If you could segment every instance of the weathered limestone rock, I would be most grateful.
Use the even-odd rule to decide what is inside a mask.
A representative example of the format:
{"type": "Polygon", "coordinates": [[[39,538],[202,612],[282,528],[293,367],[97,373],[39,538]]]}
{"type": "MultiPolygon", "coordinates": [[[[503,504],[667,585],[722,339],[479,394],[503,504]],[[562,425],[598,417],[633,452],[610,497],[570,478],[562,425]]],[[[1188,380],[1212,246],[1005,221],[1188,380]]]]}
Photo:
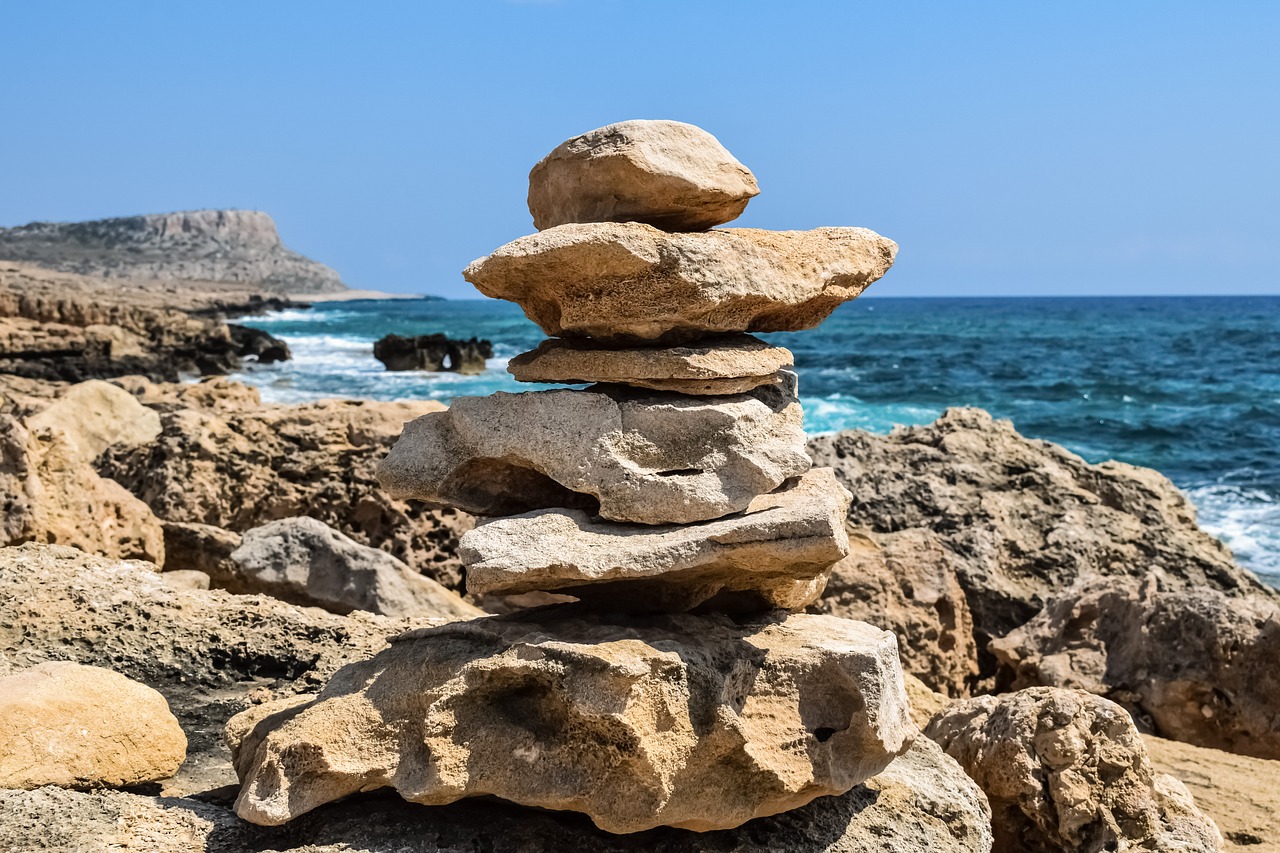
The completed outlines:
{"type": "Polygon", "coordinates": [[[968,695],[978,673],[978,657],[971,616],[963,589],[956,578],[955,558],[932,530],[917,528],[875,535],[849,522],[847,526],[849,553],[831,568],[824,594],[812,607],[818,612],[865,621],[898,636],[904,669],[924,681],[931,688],[953,697],[968,695]]]}
{"type": "Polygon", "coordinates": [[[514,301],[550,336],[589,337],[608,343],[686,341],[717,333],[753,331],[796,331],[815,327],[840,304],[857,296],[891,267],[898,247],[894,242],[863,228],[821,228],[810,231],[769,231],[754,229],[723,229],[701,233],[669,234],[642,223],[567,224],[513,241],[469,265],[463,275],[485,295],[514,301]]]}
{"type": "Polygon", "coordinates": [[[408,337],[392,334],[386,335],[374,343],[373,355],[391,371],[423,370],[436,372],[447,371],[471,375],[484,373],[487,359],[493,357],[492,342],[473,337],[468,340],[454,340],[441,333],[408,337]]]}
{"type": "Polygon", "coordinates": [[[822,795],[839,795],[879,772],[910,745],[915,729],[911,722],[894,637],[863,623],[807,614],[738,624],[723,616],[606,617],[571,607],[500,616],[404,634],[377,657],[342,669],[313,703],[277,712],[247,728],[251,734],[230,745],[243,781],[236,812],[253,823],[276,825],[353,792],[392,786],[407,800],[434,805],[489,794],[526,805],[585,812],[602,830],[625,833],[667,825],[704,831],[731,828],[748,820],[797,808],[822,795]]]}
{"type": "Polygon", "coordinates": [[[483,522],[460,539],[460,555],[467,569],[467,587],[470,594],[510,594],[553,590],[609,607],[628,609],[689,609],[717,596],[743,600],[749,606],[801,609],[819,596],[831,566],[847,552],[844,519],[850,497],[828,469],[813,469],[775,492],[755,498],[741,514],[692,525],[659,527],[596,521],[580,510],[549,510],[483,522]]]}
{"type": "Polygon", "coordinates": [[[90,380],[69,387],[50,405],[27,421],[26,425],[31,431],[59,430],[67,434],[88,460],[96,459],[106,448],[113,445],[137,446],[154,440],[161,432],[159,413],[141,404],[132,394],[117,386],[101,380],[90,380]]]}
{"type": "Polygon", "coordinates": [[[1040,685],[1077,688],[1108,697],[1141,718],[1149,719],[1155,731],[1168,738],[1263,758],[1280,759],[1280,606],[1261,598],[1238,600],[1211,588],[1179,588],[1162,572],[1156,571],[1146,578],[1095,578],[1080,583],[1050,603],[1032,621],[989,645],[1002,665],[1001,680],[1016,689],[1040,685]]]}
{"type": "Polygon", "coordinates": [[[957,702],[933,718],[925,733],[940,744],[984,790],[992,806],[996,848],[1000,850],[1055,851],[1152,850],[1219,851],[1223,842],[1214,823],[1200,812],[1180,781],[1153,772],[1144,744],[1129,716],[1120,706],[1085,692],[1050,688],[1035,688],[1001,696],[984,696],[957,702]]]}
{"type": "Polygon", "coordinates": [[[508,370],[518,381],[549,383],[615,383],[650,389],[697,395],[727,395],[747,392],[757,387],[778,381],[777,371],[792,366],[793,356],[786,348],[771,346],[749,335],[726,335],[680,347],[639,347],[611,349],[576,340],[548,339],[533,350],[515,357],[508,363],[508,370]]]}
{"type": "Polygon", "coordinates": [[[238,548],[228,558],[238,567],[242,585],[250,591],[261,592],[296,604],[318,606],[341,615],[357,609],[393,617],[435,616],[449,618],[473,618],[483,613],[434,581],[411,570],[407,565],[384,551],[359,544],[320,521],[309,517],[294,517],[275,521],[245,532],[238,548]]]}
{"type": "Polygon", "coordinates": [[[428,414],[406,424],[402,436],[378,469],[378,479],[393,497],[453,506],[482,515],[503,515],[555,507],[593,510],[610,520],[649,524],[686,523],[716,518],[744,509],[756,496],[773,490],[785,480],[809,469],[811,463],[805,452],[801,410],[792,388],[766,386],[748,395],[706,398],[604,386],[586,391],[558,390],[457,398],[447,411],[428,414]]]}
{"type": "Polygon", "coordinates": [[[187,739],[160,693],[109,670],[66,662],[49,662],[0,678],[0,788],[31,788],[47,785],[74,787],[102,785],[126,786],[163,779],[174,774],[185,758],[187,739]]]}
{"type": "Polygon", "coordinates": [[[109,790],[88,793],[52,788],[24,791],[0,791],[0,849],[10,851],[119,849],[164,853],[191,853],[194,849],[220,853],[258,853],[264,849],[284,853],[371,853],[406,850],[437,850],[444,853],[490,850],[506,853],[632,853],[651,850],[666,853],[873,853],[991,853],[990,811],[981,790],[930,740],[920,737],[881,773],[839,797],[821,797],[796,810],[751,821],[740,828],[700,834],[666,827],[624,837],[602,832],[579,814],[525,809],[496,799],[465,800],[427,809],[392,796],[363,795],[324,806],[281,827],[260,827],[238,819],[232,811],[206,799],[161,799],[109,790]]]}
{"type": "Polygon", "coordinates": [[[103,556],[145,560],[160,566],[164,561],[164,544],[161,523],[147,506],[115,481],[99,476],[69,433],[57,428],[30,432],[14,418],[0,414],[0,546],[29,541],[68,544],[103,556]]]}
{"type": "Polygon", "coordinates": [[[754,175],[738,161],[710,133],[693,125],[667,120],[631,120],[602,127],[563,142],[534,167],[529,176],[528,206],[537,229],[542,230],[566,223],[639,221],[672,231],[699,231],[736,219],[759,190],[754,175]]]}

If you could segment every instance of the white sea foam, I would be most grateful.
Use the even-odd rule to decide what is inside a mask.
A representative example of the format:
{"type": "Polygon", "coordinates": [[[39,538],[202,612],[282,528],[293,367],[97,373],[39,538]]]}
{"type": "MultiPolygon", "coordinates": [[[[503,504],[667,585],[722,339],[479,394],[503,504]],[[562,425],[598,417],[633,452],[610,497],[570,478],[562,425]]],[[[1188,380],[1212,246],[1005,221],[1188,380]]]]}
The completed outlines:
{"type": "Polygon", "coordinates": [[[1188,495],[1198,510],[1198,519],[1202,527],[1225,543],[1233,552],[1237,560],[1257,573],[1274,578],[1280,578],[1280,503],[1262,490],[1225,485],[1214,484],[1188,489],[1188,495]]]}

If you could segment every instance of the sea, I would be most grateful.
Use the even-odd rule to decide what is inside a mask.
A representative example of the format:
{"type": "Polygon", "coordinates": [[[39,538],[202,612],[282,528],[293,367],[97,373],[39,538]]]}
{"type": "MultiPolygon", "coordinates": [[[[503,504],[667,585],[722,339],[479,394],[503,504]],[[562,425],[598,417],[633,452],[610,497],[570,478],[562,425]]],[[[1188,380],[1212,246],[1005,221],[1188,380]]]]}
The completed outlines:
{"type": "MultiPolygon", "coordinates": [[[[929,423],[951,406],[978,406],[1012,422],[1022,434],[1058,442],[1091,462],[1113,459],[1160,470],[1196,504],[1200,524],[1231,547],[1240,562],[1280,587],[1280,297],[966,298],[866,298],[845,304],[814,331],[759,336],[793,350],[808,430],[812,435],[854,428],[885,434],[896,425],[929,423]]],[[[533,390],[540,386],[515,382],[504,369],[509,358],[536,345],[545,335],[514,304],[491,300],[422,300],[332,302],[237,320],[287,340],[294,354],[292,361],[270,366],[250,365],[235,378],[258,386],[265,401],[297,402],[328,397],[453,400],[457,396],[533,390]],[[481,376],[385,371],[372,354],[373,341],[388,333],[408,335],[440,332],[455,338],[477,337],[492,340],[495,355],[481,376]]]]}

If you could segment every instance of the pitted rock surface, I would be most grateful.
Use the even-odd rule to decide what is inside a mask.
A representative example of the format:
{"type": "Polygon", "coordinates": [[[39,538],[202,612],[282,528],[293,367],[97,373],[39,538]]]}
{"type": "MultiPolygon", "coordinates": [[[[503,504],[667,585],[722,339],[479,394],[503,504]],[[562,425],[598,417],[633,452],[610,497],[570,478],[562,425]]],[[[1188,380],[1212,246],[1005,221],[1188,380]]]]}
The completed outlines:
{"type": "Polygon", "coordinates": [[[591,510],[610,520],[652,524],[685,523],[708,520],[745,509],[750,501],[809,469],[811,463],[805,451],[801,409],[792,387],[767,386],[745,395],[707,398],[603,386],[585,391],[558,390],[457,398],[447,411],[430,413],[406,424],[402,435],[378,469],[378,479],[391,496],[456,507],[481,515],[506,515],[553,507],[591,510]]]}
{"type": "Polygon", "coordinates": [[[742,600],[749,606],[801,609],[819,597],[832,564],[847,553],[844,519],[850,497],[828,469],[813,469],[775,492],[755,498],[741,514],[692,525],[658,527],[595,521],[579,510],[548,510],[483,522],[460,540],[460,554],[467,569],[467,590],[473,594],[516,594],[539,590],[565,593],[602,606],[627,609],[689,609],[720,595],[742,600]]]}
{"type": "Polygon", "coordinates": [[[732,828],[750,820],[803,806],[818,796],[839,795],[880,772],[910,746],[914,733],[893,635],[855,621],[801,614],[738,623],[724,616],[606,616],[569,605],[406,633],[373,659],[343,668],[313,702],[246,712],[252,717],[228,725],[235,765],[243,780],[236,813],[255,824],[277,825],[351,793],[391,786],[413,803],[446,804],[470,796],[492,795],[525,805],[584,812],[602,829],[620,834],[666,825],[703,831],[732,828]]]}
{"type": "Polygon", "coordinates": [[[725,332],[797,331],[817,327],[839,304],[854,298],[888,271],[896,256],[897,244],[864,228],[820,228],[810,231],[768,231],[756,229],[719,229],[700,233],[670,234],[643,223],[566,224],[513,241],[469,265],[463,274],[482,294],[519,303],[527,316],[551,336],[586,337],[613,344],[643,342],[677,343],[725,332]]]}

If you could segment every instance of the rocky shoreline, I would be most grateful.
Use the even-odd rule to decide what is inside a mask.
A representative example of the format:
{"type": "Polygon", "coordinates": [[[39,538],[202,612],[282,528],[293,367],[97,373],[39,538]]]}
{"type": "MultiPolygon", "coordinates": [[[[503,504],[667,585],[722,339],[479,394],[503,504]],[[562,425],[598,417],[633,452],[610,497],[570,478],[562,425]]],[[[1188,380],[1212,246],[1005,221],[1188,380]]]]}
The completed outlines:
{"type": "MultiPolygon", "coordinates": [[[[536,313],[557,330],[591,329],[609,346],[551,342],[511,363],[531,378],[607,382],[590,390],[499,396],[508,426],[474,435],[484,402],[262,404],[256,390],[215,375],[183,384],[199,347],[227,344],[206,372],[226,373],[236,343],[218,314],[270,298],[234,288],[183,296],[0,261],[0,324],[28,357],[0,359],[0,731],[34,715],[20,700],[49,678],[111,684],[138,705],[137,722],[171,734],[164,750],[122,758],[132,776],[114,775],[106,760],[72,775],[48,751],[17,761],[0,749],[0,849],[279,851],[400,850],[1280,850],[1272,792],[1280,780],[1280,593],[1260,582],[1196,524],[1193,507],[1160,473],[1117,463],[1092,464],[975,409],[950,409],[934,423],[879,436],[854,430],[807,440],[793,457],[776,449],[793,439],[780,354],[732,336],[702,350],[700,333],[632,324],[617,338],[534,276],[536,313]],[[627,536],[637,572],[696,579],[665,600],[661,644],[690,650],[672,682],[723,683],[705,708],[684,707],[720,780],[749,763],[717,717],[736,689],[789,698],[822,687],[802,662],[823,640],[798,640],[820,622],[847,647],[892,634],[915,724],[898,755],[839,791],[738,826],[697,833],[663,826],[615,836],[576,813],[523,807],[491,797],[421,807],[352,774],[369,753],[342,755],[347,737],[373,750],[402,709],[394,690],[370,697],[377,719],[347,702],[388,671],[388,684],[422,679],[450,643],[485,649],[446,674],[474,685],[513,681],[537,658],[599,680],[622,678],[607,650],[617,631],[655,631],[566,608],[564,592],[593,605],[588,565],[619,562],[581,534],[627,536]],[[659,435],[660,418],[676,418],[686,438],[718,417],[715,489],[679,460],[659,466],[689,478],[678,502],[667,479],[582,470],[574,460],[606,454],[577,434],[540,444],[530,427],[585,405],[659,435]],[[268,736],[311,707],[319,693],[345,735],[321,763],[341,798],[273,827],[244,822],[232,808],[249,760],[302,767],[319,758],[268,736]],[[799,612],[752,629],[793,663],[748,687],[732,686],[735,639],[762,611],[735,612],[713,596],[772,559],[818,593],[787,599],[760,574],[742,587],[799,612]],[[468,457],[536,462],[555,481],[519,480],[509,468],[470,464],[468,457]],[[677,392],[694,401],[675,413],[659,402],[677,392]],[[175,762],[172,720],[187,743],[175,762]],[[92,682],[105,669],[134,683],[92,682]],[[466,509],[496,516],[478,530],[466,509]]],[[[431,731],[459,732],[475,793],[517,798],[540,778],[508,772],[532,700],[513,709],[457,687],[431,731]]],[[[582,242],[534,238],[510,244],[468,275],[496,291],[512,286],[543,253],[574,264],[582,242]]],[[[704,205],[663,213],[662,228],[691,227],[740,211],[755,191],[734,169],[704,205]]],[[[587,228],[567,200],[587,194],[549,191],[535,201],[546,228],[563,235],[587,228]]],[[[609,224],[599,245],[664,243],[667,254],[699,236],[644,226],[623,240],[609,224]]],[[[707,330],[723,336],[763,315],[759,304],[718,314],[707,330]]],[[[68,700],[45,742],[73,739],[80,709],[68,700]]],[[[573,145],[542,166],[545,180],[569,181],[573,145]]],[[[778,247],[762,233],[743,236],[765,260],[778,247]]],[[[635,218],[638,201],[619,214],[604,193],[597,215],[635,218]]],[[[260,772],[260,808],[282,808],[260,772]]],[[[428,766],[397,778],[424,790],[428,766]]],[[[634,801],[605,804],[636,822],[634,801]]],[[[657,596],[648,579],[626,595],[657,596]]],[[[681,818],[692,825],[724,804],[681,818]]],[[[601,727],[592,743],[624,735],[601,727]]]]}

